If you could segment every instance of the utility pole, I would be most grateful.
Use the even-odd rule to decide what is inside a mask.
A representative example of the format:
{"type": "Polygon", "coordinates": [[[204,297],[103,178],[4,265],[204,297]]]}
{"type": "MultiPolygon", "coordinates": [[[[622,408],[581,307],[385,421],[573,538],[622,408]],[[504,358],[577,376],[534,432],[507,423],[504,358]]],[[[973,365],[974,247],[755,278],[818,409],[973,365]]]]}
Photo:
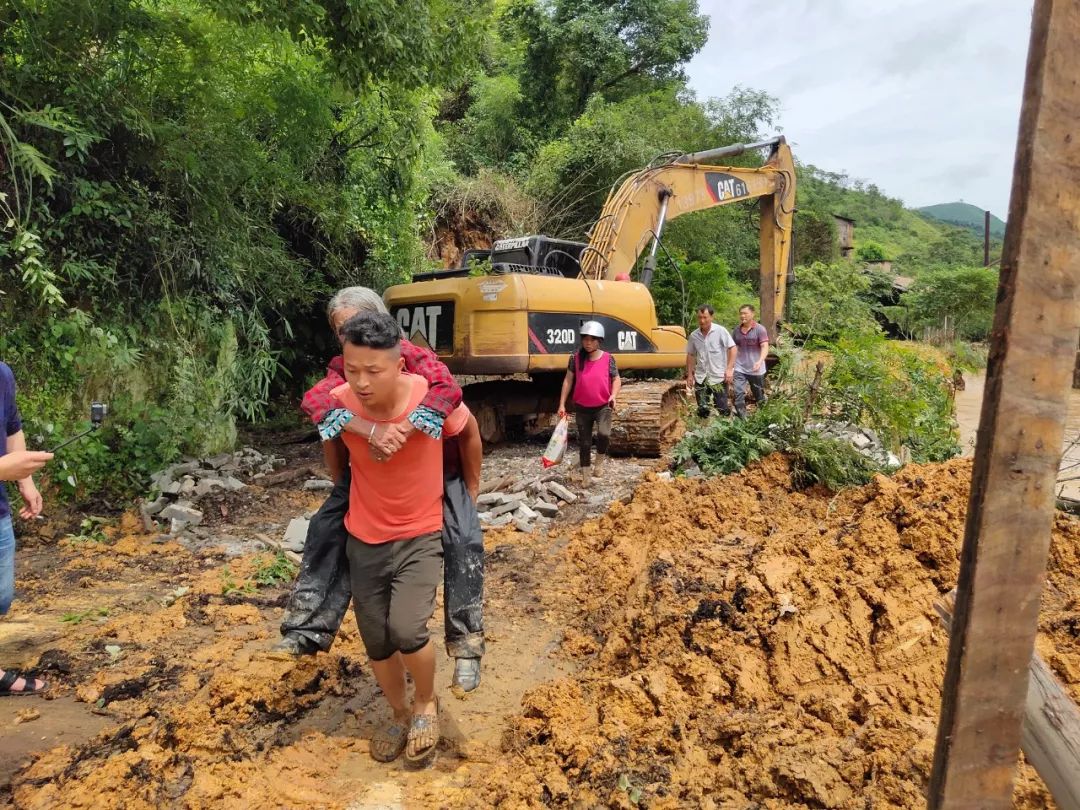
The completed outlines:
{"type": "Polygon", "coordinates": [[[984,210],[984,267],[989,267],[990,263],[990,232],[991,214],[989,210],[984,210]]]}
{"type": "Polygon", "coordinates": [[[1024,714],[1030,667],[1055,507],[1055,483],[1063,443],[1066,413],[1080,324],[1080,195],[1080,141],[1074,134],[1080,111],[1080,0],[1035,0],[1007,228],[965,530],[957,593],[928,798],[929,810],[1010,810],[1024,714]]]}

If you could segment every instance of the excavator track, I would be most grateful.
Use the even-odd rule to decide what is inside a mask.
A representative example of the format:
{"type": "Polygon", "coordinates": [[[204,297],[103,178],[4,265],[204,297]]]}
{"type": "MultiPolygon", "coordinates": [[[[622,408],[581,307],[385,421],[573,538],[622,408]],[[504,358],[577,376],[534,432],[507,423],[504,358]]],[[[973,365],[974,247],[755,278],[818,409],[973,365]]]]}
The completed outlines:
{"type": "Polygon", "coordinates": [[[625,381],[619,395],[618,410],[613,420],[610,450],[614,455],[632,455],[642,457],[658,457],[680,438],[684,430],[683,411],[686,398],[684,384],[680,381],[667,380],[655,381],[625,381]]]}

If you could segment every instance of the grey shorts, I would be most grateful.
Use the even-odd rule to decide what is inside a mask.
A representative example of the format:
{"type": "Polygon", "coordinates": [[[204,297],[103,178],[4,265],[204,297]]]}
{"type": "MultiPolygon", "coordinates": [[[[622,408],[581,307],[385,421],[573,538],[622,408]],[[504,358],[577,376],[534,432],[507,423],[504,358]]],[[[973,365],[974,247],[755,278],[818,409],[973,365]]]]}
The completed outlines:
{"type": "Polygon", "coordinates": [[[383,661],[399,651],[409,655],[424,647],[429,640],[428,623],[434,612],[437,586],[442,580],[442,565],[443,555],[441,531],[409,539],[370,545],[350,536],[347,547],[354,612],[359,630],[369,658],[374,661],[383,661]]]}

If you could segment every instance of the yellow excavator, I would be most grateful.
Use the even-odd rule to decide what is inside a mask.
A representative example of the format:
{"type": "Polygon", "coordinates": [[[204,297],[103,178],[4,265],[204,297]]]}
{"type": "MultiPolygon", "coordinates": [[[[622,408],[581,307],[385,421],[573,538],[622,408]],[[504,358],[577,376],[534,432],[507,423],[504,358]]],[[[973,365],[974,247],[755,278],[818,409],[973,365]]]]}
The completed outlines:
{"type": "MultiPolygon", "coordinates": [[[[599,320],[607,334],[604,349],[615,355],[620,372],[646,372],[685,367],[687,338],[683,326],[659,325],[650,289],[665,223],[683,214],[743,200],[760,198],[760,320],[773,339],[784,307],[791,252],[796,180],[792,153],[783,137],[663,158],[615,184],[586,244],[536,235],[497,240],[489,251],[467,251],[461,267],[415,275],[412,283],[388,287],[383,298],[410,341],[433,348],[456,375],[461,375],[466,402],[476,415],[485,442],[499,442],[508,430],[524,426],[526,420],[554,413],[568,359],[578,346],[578,329],[584,320],[599,320]],[[749,168],[717,165],[713,162],[757,148],[769,148],[769,157],[761,167],[749,168]],[[629,277],[647,247],[637,281],[615,280],[629,277]]],[[[676,432],[682,381],[624,381],[612,430],[611,452],[647,456],[660,455],[676,432]]]]}

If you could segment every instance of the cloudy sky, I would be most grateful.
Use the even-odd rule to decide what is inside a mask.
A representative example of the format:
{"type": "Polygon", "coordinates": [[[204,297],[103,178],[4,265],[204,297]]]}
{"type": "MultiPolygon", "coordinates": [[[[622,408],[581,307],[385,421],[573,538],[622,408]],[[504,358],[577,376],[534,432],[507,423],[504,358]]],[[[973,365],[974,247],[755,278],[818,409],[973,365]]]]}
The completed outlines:
{"type": "Polygon", "coordinates": [[[876,183],[883,191],[913,207],[962,199],[1006,217],[1030,24],[1031,0],[806,0],[698,0],[702,11],[712,17],[709,42],[688,68],[692,86],[700,97],[723,96],[736,84],[767,91],[781,100],[781,128],[801,161],[876,183]]]}

